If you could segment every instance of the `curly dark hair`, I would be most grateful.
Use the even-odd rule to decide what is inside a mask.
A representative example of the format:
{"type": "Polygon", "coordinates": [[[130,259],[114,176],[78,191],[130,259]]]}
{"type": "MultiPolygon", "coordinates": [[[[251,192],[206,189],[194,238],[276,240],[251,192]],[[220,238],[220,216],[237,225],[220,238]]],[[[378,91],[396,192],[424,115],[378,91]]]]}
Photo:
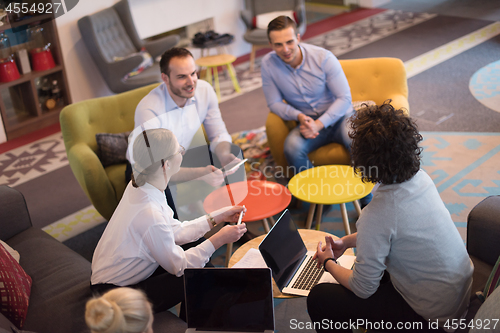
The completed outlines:
{"type": "Polygon", "coordinates": [[[351,165],[362,178],[363,182],[381,183],[386,184],[401,183],[410,179],[419,171],[422,149],[418,144],[423,138],[419,133],[415,122],[407,115],[405,109],[396,110],[388,100],[379,106],[365,106],[354,114],[350,119],[351,129],[349,135],[352,140],[351,151],[351,165]]]}

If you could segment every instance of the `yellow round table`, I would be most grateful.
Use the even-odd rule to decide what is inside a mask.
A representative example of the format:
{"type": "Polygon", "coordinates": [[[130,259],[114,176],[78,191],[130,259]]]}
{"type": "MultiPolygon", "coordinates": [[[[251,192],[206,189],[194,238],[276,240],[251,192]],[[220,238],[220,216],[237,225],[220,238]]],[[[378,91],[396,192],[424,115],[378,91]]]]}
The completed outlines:
{"type": "Polygon", "coordinates": [[[212,84],[212,70],[213,74],[215,83],[215,88],[219,102],[220,102],[221,98],[219,80],[218,75],[218,71],[217,67],[223,66],[227,66],[228,71],[234,87],[236,92],[241,92],[239,84],[237,80],[234,68],[232,64],[236,59],[236,57],[232,55],[226,54],[215,55],[202,57],[196,60],[195,62],[198,66],[206,68],[206,75],[205,80],[212,84]]]}
{"type": "Polygon", "coordinates": [[[353,202],[358,214],[361,214],[361,210],[358,200],[364,197],[370,193],[374,185],[370,183],[363,183],[360,177],[355,174],[352,167],[345,165],[329,165],[315,167],[301,172],[293,177],[288,184],[288,188],[295,197],[303,201],[311,203],[306,223],[306,228],[310,230],[316,207],[318,207],[316,214],[316,229],[319,231],[323,209],[323,205],[339,204],[341,209],[342,216],[346,234],[351,234],[345,203],[353,202]]]}

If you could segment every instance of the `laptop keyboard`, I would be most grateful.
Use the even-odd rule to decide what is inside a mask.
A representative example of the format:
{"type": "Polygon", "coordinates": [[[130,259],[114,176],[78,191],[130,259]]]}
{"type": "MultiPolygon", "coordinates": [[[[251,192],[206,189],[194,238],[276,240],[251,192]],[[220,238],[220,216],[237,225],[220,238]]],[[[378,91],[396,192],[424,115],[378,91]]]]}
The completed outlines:
{"type": "Polygon", "coordinates": [[[308,256],[308,261],[306,265],[293,285],[292,288],[303,290],[310,290],[317,284],[320,279],[323,272],[324,272],[323,268],[317,268],[317,264],[316,260],[312,260],[312,256],[308,256]]]}

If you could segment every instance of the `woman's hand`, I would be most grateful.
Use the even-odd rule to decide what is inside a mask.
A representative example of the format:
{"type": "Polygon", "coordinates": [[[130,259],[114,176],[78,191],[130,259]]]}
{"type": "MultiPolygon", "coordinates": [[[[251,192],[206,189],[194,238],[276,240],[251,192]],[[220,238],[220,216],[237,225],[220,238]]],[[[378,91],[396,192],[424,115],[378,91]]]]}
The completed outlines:
{"type": "Polygon", "coordinates": [[[338,258],[334,256],[334,251],[332,247],[332,246],[334,242],[332,237],[330,236],[325,236],[325,244],[323,247],[321,240],[318,244],[317,251],[313,257],[313,259],[317,259],[317,266],[318,268],[322,266],[324,262],[327,258],[338,258]]]}
{"type": "Polygon", "coordinates": [[[219,224],[225,222],[237,222],[239,217],[240,213],[244,214],[247,210],[245,207],[241,206],[227,206],[211,213],[212,216],[217,224],[219,224]]]}
{"type": "Polygon", "coordinates": [[[348,247],[349,248],[344,240],[344,238],[340,238],[340,239],[334,241],[332,237],[330,236],[327,237],[330,239],[331,245],[335,259],[337,259],[344,254],[348,247]]]}
{"type": "Polygon", "coordinates": [[[240,239],[243,234],[247,231],[246,225],[247,224],[243,223],[238,225],[227,225],[222,228],[215,234],[208,239],[213,243],[215,249],[219,249],[222,245],[235,242],[240,239]]]}

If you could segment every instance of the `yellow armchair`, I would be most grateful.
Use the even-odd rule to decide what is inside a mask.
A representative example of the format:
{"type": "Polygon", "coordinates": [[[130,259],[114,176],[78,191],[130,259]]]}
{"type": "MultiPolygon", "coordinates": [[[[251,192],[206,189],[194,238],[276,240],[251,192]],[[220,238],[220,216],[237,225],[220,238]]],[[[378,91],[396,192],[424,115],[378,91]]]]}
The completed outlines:
{"type": "MultiPolygon", "coordinates": [[[[342,66],[350,86],[353,101],[363,101],[372,100],[378,105],[383,103],[386,99],[392,99],[392,105],[396,108],[405,108],[409,114],[408,91],[406,72],[403,62],[399,59],[395,58],[367,58],[365,59],[339,60],[342,66]]],[[[275,114],[270,111],[266,123],[266,130],[271,153],[273,156],[277,166],[286,170],[288,164],[284,154],[284,143],[287,136],[291,130],[297,126],[297,122],[293,121],[285,121],[275,114]]],[[[350,158],[349,154],[342,145],[335,143],[330,143],[310,153],[309,158],[315,166],[335,164],[350,164],[350,158]]]]}

